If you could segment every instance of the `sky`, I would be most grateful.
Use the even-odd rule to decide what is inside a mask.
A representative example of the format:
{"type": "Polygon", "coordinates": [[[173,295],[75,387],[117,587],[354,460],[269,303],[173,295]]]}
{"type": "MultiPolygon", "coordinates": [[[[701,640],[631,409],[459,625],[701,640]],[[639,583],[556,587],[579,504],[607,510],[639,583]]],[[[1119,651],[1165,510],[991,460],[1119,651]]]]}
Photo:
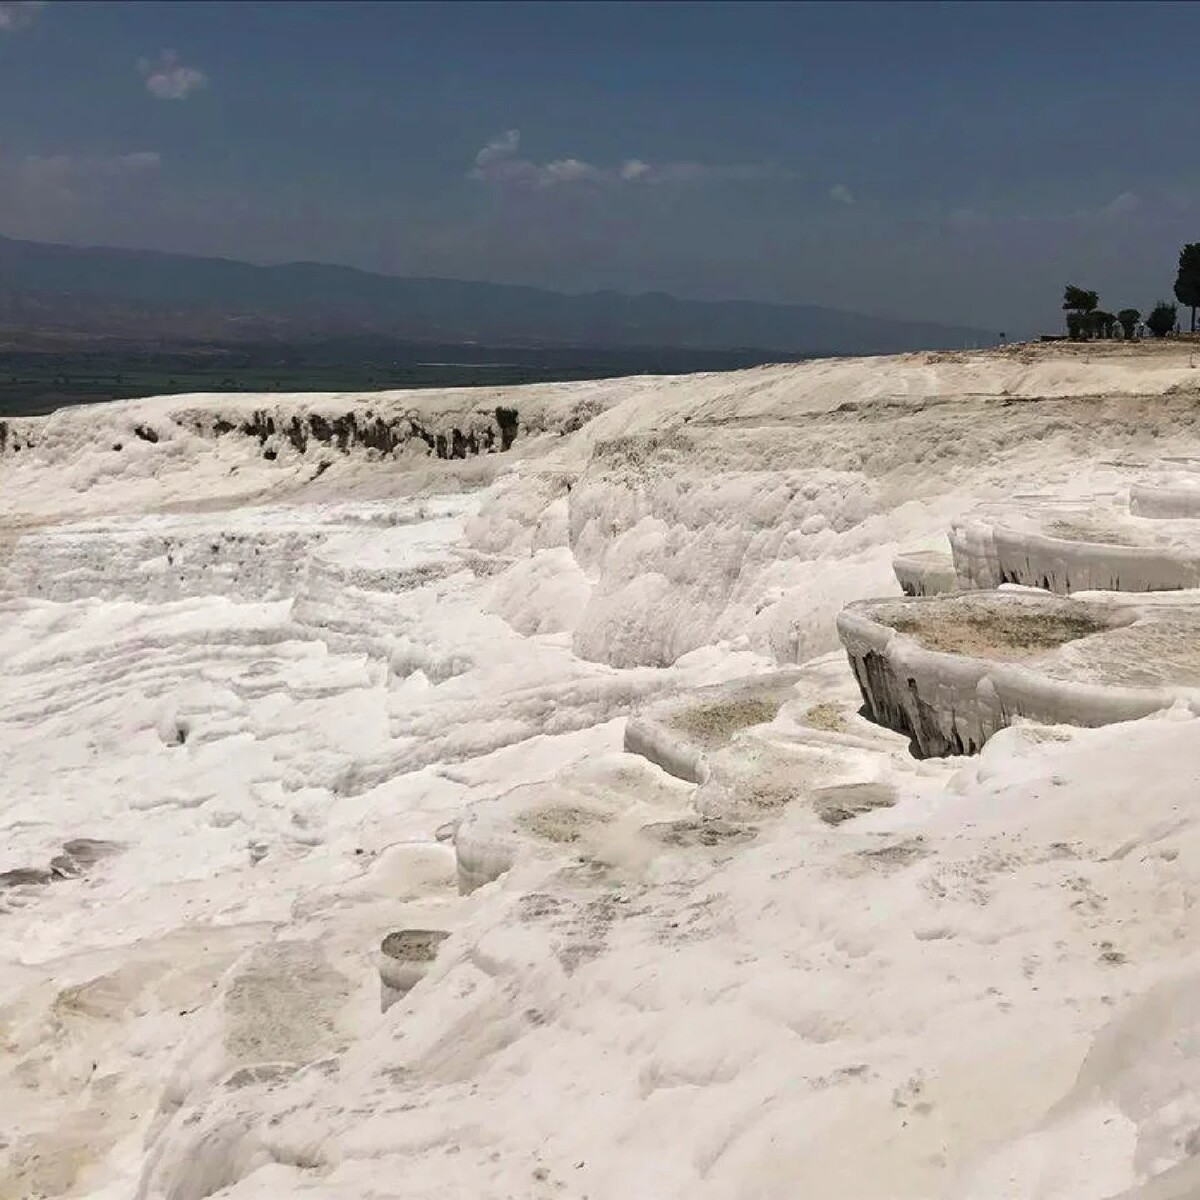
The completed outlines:
{"type": "Polygon", "coordinates": [[[1002,329],[1014,336],[1059,326],[1064,282],[1099,289],[1103,307],[1146,309],[1171,291],[1180,243],[1200,239],[1200,94],[1195,85],[1200,6],[1181,4],[693,4],[23,3],[0,2],[0,235],[40,240],[146,248],[269,262],[320,260],[389,273],[520,283],[568,291],[664,291],[691,298],[794,302],[1002,329]]]}

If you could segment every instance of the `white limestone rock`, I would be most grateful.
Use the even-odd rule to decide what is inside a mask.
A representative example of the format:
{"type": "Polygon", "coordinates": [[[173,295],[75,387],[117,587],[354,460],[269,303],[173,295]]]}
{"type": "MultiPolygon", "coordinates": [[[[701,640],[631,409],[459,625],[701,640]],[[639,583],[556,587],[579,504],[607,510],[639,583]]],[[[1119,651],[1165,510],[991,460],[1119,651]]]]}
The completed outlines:
{"type": "Polygon", "coordinates": [[[952,556],[947,552],[928,550],[906,551],[898,555],[892,561],[893,571],[904,594],[910,596],[936,595],[957,590],[960,585],[952,556]]]}
{"type": "Polygon", "coordinates": [[[474,804],[444,830],[454,847],[459,891],[466,896],[505,875],[520,863],[541,862],[551,868],[576,861],[604,859],[622,838],[621,829],[636,830],[641,824],[683,814],[686,789],[661,777],[645,763],[632,762],[626,755],[618,754],[586,761],[566,769],[544,782],[520,786],[501,796],[474,804]]]}
{"type": "Polygon", "coordinates": [[[771,721],[788,698],[799,673],[793,668],[688,691],[647,705],[627,720],[624,739],[624,750],[649,760],[671,775],[691,783],[704,784],[711,774],[707,755],[729,743],[742,730],[771,721]]]}

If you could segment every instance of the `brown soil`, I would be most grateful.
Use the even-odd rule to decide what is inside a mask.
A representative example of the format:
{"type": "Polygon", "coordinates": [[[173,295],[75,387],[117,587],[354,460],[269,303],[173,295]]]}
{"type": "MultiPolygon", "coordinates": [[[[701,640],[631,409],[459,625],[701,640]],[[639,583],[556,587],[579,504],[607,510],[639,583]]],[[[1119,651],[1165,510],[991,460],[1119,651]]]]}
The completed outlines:
{"type": "Polygon", "coordinates": [[[1059,539],[1103,545],[1130,546],[1139,544],[1122,531],[1060,520],[1050,523],[1045,530],[1047,536],[1059,539]]]}
{"type": "Polygon", "coordinates": [[[857,857],[875,866],[886,870],[903,868],[927,856],[931,851],[924,843],[922,838],[918,837],[871,849],[857,852],[857,857]]]}
{"type": "Polygon", "coordinates": [[[443,931],[431,930],[409,929],[390,933],[382,940],[381,951],[384,955],[401,961],[416,962],[432,962],[441,943],[449,934],[443,931]]]}
{"type": "Polygon", "coordinates": [[[548,805],[521,813],[516,820],[517,826],[526,832],[556,844],[570,844],[578,841],[583,830],[587,827],[605,822],[608,818],[601,812],[576,806],[564,805],[548,805]]]}
{"type": "Polygon", "coordinates": [[[704,745],[713,746],[726,742],[739,730],[773,721],[783,702],[783,696],[758,697],[701,705],[673,715],[670,721],[673,727],[704,745]]]}
{"type": "Polygon", "coordinates": [[[894,788],[887,783],[865,782],[854,784],[829,786],[816,790],[813,798],[815,811],[823,822],[830,825],[837,825],[864,813],[880,808],[893,806],[896,802],[896,793],[894,788]]]}
{"type": "Polygon", "coordinates": [[[804,713],[802,719],[803,723],[812,728],[829,732],[842,733],[846,732],[846,724],[842,711],[838,705],[828,702],[824,702],[813,706],[804,713]]]}
{"type": "Polygon", "coordinates": [[[1018,660],[1109,629],[1111,624],[1082,612],[1030,612],[1014,606],[992,609],[969,609],[918,616],[901,615],[887,622],[896,631],[912,635],[926,648],[935,651],[1001,660],[1018,660]]]}
{"type": "Polygon", "coordinates": [[[643,827],[643,833],[664,845],[682,847],[712,846],[742,843],[753,839],[757,832],[754,826],[738,824],[717,818],[686,818],[680,820],[653,824],[643,827]]]}

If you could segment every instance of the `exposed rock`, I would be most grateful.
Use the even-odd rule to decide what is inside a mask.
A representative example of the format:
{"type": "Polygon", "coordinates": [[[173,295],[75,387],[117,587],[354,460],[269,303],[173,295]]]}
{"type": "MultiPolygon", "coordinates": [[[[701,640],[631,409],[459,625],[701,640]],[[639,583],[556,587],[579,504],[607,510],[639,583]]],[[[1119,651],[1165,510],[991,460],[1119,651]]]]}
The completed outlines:
{"type": "Polygon", "coordinates": [[[0,887],[47,884],[57,880],[78,877],[98,862],[119,852],[122,848],[119,844],[95,839],[81,838],[67,841],[61,853],[52,857],[47,868],[18,868],[0,873],[0,887]]]}

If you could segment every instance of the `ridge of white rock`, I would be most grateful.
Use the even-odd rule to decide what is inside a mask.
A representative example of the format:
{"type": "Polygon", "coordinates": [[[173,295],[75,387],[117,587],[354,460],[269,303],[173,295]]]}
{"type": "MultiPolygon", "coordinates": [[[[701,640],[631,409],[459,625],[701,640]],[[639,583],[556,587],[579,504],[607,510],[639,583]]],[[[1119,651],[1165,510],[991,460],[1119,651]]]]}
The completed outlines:
{"type": "MultiPolygon", "coordinates": [[[[954,520],[1029,511],[1116,512],[1135,489],[1183,476],[1200,452],[1200,411],[1186,347],[1051,348],[805,363],[729,374],[435,393],[157,398],[5,422],[0,455],[0,1125],[0,1195],[126,1200],[443,1199],[448,1195],[629,1197],[1057,1200],[1162,1193],[1194,1175],[1200,1072],[1188,1052],[1187,988],[1200,960],[1196,721],[1187,702],[1112,726],[1009,724],[971,758],[913,758],[906,736],[869,721],[837,635],[837,612],[863,597],[898,596],[892,560],[939,544],[954,520]],[[432,958],[384,955],[386,938],[405,931],[445,934],[432,958]]],[[[1184,592],[1134,598],[1135,622],[1061,647],[1043,667],[1048,688],[1137,669],[1134,689],[1170,692],[1190,641],[1184,592]],[[1122,637],[1129,653],[1088,657],[1087,643],[1122,637]]]]}

